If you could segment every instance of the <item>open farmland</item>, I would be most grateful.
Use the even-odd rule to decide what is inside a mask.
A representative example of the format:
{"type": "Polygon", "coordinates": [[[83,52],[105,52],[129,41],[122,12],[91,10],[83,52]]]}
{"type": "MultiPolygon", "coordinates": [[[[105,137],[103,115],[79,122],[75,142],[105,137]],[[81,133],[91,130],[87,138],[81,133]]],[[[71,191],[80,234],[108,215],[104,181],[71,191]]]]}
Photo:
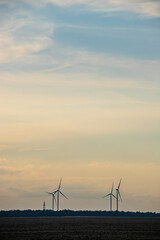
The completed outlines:
{"type": "Polygon", "coordinates": [[[2,240],[9,239],[21,240],[20,239],[26,240],[35,239],[33,240],[48,239],[46,240],[52,239],[59,240],[57,239],[71,240],[73,239],[78,240],[85,239],[100,240],[108,240],[106,239],[115,240],[125,240],[129,239],[136,240],[146,240],[151,239],[160,240],[160,218],[115,218],[93,217],[58,217],[52,218],[0,218],[0,236],[2,240]]]}

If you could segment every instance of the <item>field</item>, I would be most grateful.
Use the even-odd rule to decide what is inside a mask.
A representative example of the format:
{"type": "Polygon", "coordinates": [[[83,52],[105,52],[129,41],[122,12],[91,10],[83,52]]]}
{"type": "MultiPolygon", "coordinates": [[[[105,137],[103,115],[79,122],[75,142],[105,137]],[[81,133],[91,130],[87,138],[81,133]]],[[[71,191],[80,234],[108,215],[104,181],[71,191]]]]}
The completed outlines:
{"type": "Polygon", "coordinates": [[[32,240],[30,239],[38,240],[42,239],[43,240],[47,239],[48,240],[52,239],[59,240],[57,239],[70,240],[122,240],[147,240],[151,239],[158,240],[160,239],[160,218],[106,218],[102,217],[98,218],[90,217],[58,217],[56,218],[0,218],[0,239],[5,240],[5,239],[26,240],[32,240]]]}

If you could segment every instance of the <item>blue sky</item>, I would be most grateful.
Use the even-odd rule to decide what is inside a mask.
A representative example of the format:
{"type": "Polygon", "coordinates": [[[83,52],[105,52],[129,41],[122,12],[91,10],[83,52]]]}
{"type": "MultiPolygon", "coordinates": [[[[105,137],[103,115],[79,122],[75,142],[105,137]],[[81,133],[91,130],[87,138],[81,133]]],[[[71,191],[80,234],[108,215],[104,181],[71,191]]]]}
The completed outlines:
{"type": "Polygon", "coordinates": [[[50,205],[50,199],[43,193],[56,187],[60,178],[63,176],[64,190],[72,199],[67,202],[62,202],[62,208],[87,209],[107,208],[109,204],[99,197],[109,191],[114,180],[116,185],[122,176],[122,196],[124,201],[120,209],[127,210],[150,211],[159,211],[159,203],[160,193],[159,188],[160,152],[159,148],[160,136],[160,79],[160,46],[160,2],[154,1],[97,0],[93,1],[52,0],[22,1],[0,1],[0,101],[0,127],[1,131],[0,144],[0,177],[2,185],[0,205],[2,209],[29,208],[41,208],[43,201],[46,200],[48,209],[50,205]]]}

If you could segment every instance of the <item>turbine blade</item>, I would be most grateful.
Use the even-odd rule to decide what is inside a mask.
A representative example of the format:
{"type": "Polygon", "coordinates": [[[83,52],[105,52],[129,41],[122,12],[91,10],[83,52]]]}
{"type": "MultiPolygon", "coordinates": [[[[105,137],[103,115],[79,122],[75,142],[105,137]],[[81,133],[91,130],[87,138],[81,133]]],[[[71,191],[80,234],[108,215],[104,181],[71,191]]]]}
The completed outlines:
{"type": "Polygon", "coordinates": [[[122,201],[121,195],[119,191],[118,192],[119,196],[121,201],[122,201]]]}
{"type": "Polygon", "coordinates": [[[112,184],[111,193],[112,195],[113,190],[114,182],[112,184]]]}
{"type": "Polygon", "coordinates": [[[106,196],[112,195],[110,193],[102,197],[103,198],[108,197],[106,196]]]}
{"type": "Polygon", "coordinates": [[[61,177],[58,189],[59,190],[61,186],[62,179],[61,177]]]}
{"type": "Polygon", "coordinates": [[[113,195],[115,194],[111,194],[116,200],[117,198],[113,195]]]}
{"type": "Polygon", "coordinates": [[[67,200],[68,198],[60,191],[59,190],[60,194],[62,194],[67,200]]]}
{"type": "Polygon", "coordinates": [[[119,189],[121,184],[122,178],[121,178],[118,186],[118,191],[119,189]]]}
{"type": "Polygon", "coordinates": [[[56,199],[54,194],[53,197],[56,204],[56,199]]]}
{"type": "Polygon", "coordinates": [[[51,195],[53,194],[50,192],[44,192],[51,195]]]}

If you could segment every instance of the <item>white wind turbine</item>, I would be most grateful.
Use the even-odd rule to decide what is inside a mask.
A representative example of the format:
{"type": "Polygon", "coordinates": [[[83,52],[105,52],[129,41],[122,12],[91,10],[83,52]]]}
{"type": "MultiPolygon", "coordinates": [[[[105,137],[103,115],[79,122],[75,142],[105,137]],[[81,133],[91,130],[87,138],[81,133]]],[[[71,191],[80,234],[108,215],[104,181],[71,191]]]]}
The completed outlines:
{"type": "Polygon", "coordinates": [[[54,202],[56,202],[55,195],[55,193],[49,192],[45,192],[48,194],[52,196],[52,209],[54,212],[54,202]]]}
{"type": "Polygon", "coordinates": [[[66,198],[67,200],[68,198],[60,191],[62,179],[61,177],[59,185],[57,190],[53,192],[53,194],[57,194],[57,211],[59,211],[59,206],[60,198],[59,200],[60,194],[66,198]]]}
{"type": "Polygon", "coordinates": [[[117,206],[117,212],[118,210],[118,203],[119,199],[118,199],[119,197],[122,202],[122,200],[121,195],[119,190],[121,183],[122,179],[120,179],[120,180],[117,190],[116,188],[116,192],[117,206]]]}
{"type": "Polygon", "coordinates": [[[113,196],[116,200],[116,198],[113,193],[113,188],[114,182],[112,185],[111,192],[103,197],[104,198],[110,196],[110,211],[112,211],[112,198],[113,196]]]}

